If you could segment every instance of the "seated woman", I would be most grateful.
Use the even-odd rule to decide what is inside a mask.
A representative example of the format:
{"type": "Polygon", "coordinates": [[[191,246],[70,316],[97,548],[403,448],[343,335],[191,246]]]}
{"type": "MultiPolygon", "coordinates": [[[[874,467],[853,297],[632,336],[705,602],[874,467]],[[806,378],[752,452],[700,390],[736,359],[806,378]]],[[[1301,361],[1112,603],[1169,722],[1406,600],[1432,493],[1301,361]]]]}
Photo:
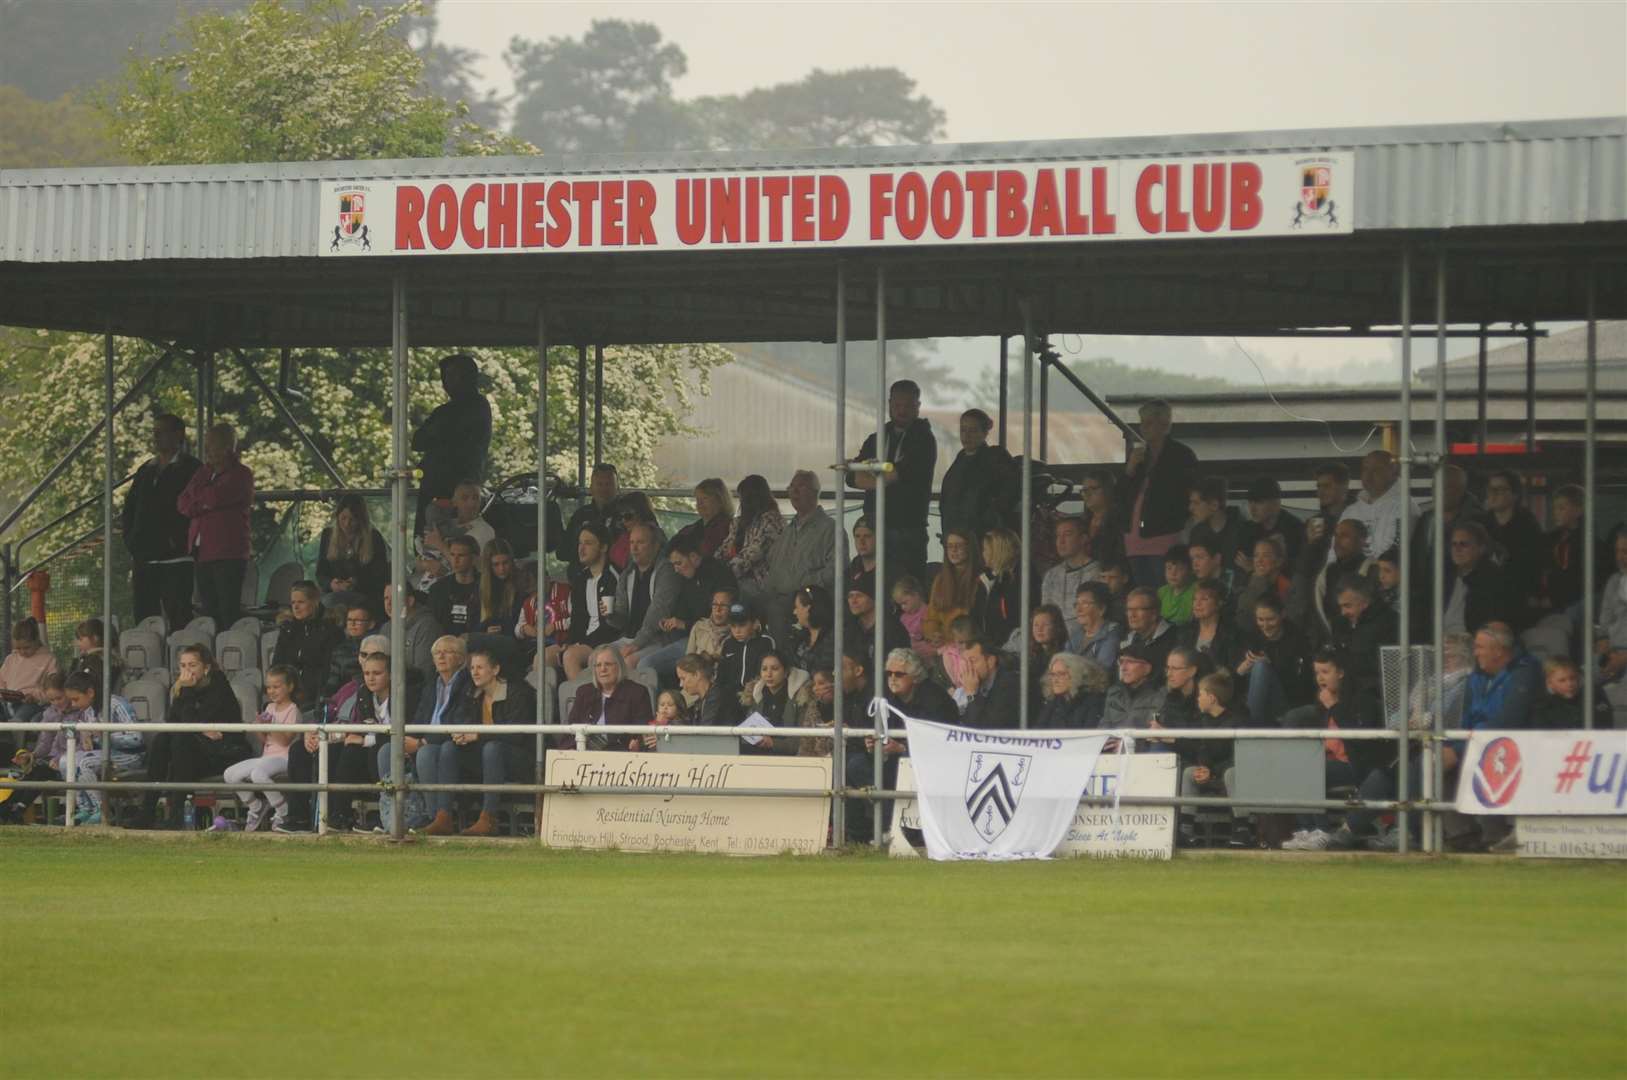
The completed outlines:
{"type": "Polygon", "coordinates": [[[1021,595],[1025,585],[1020,579],[1020,539],[1008,529],[996,528],[984,536],[980,547],[985,569],[979,579],[981,592],[970,613],[983,635],[996,642],[1004,642],[1020,621],[1021,595]]]}
{"type": "MultiPolygon", "coordinates": [[[[436,640],[431,649],[436,678],[419,696],[413,724],[427,726],[454,726],[469,723],[470,683],[466,665],[466,647],[462,638],[448,634],[436,640]]],[[[446,735],[429,734],[421,737],[414,754],[414,768],[419,782],[425,784],[449,784],[459,782],[461,775],[462,747],[446,735]]],[[[426,793],[427,809],[433,816],[425,831],[427,835],[450,835],[456,832],[455,793],[449,792],[426,793]]],[[[409,826],[416,828],[420,823],[409,821],[409,826]]]]}
{"type": "Polygon", "coordinates": [[[1079,628],[1077,636],[1070,641],[1070,650],[1089,660],[1105,671],[1116,671],[1118,647],[1125,635],[1119,623],[1109,620],[1108,611],[1111,604],[1111,594],[1105,582],[1084,582],[1077,588],[1074,609],[1079,628]]]}
{"type": "MultiPolygon", "coordinates": [[[[124,698],[114,695],[108,708],[102,708],[101,677],[93,678],[81,671],[68,675],[64,682],[65,703],[70,710],[80,712],[85,723],[107,722],[131,725],[129,729],[81,737],[81,745],[90,747],[76,756],[76,779],[83,784],[99,783],[103,761],[111,754],[113,777],[140,769],[147,757],[147,747],[139,725],[129,704],[124,698]]],[[[100,790],[82,789],[77,794],[76,825],[100,825],[103,820],[103,794],[100,790]]],[[[175,803],[178,809],[183,801],[175,796],[175,803]]],[[[159,779],[158,774],[151,774],[151,779],[159,779]]]]}
{"type": "Polygon", "coordinates": [[[1311,704],[1316,692],[1310,640],[1296,624],[1284,616],[1283,602],[1267,594],[1255,600],[1253,607],[1255,630],[1243,637],[1236,651],[1234,671],[1244,693],[1249,714],[1263,724],[1276,723],[1288,710],[1311,704]]]}
{"type": "MultiPolygon", "coordinates": [[[[231,764],[223,773],[223,780],[228,783],[272,784],[287,777],[289,747],[295,736],[263,732],[261,754],[231,764]]],[[[264,687],[267,704],[255,720],[262,724],[295,724],[301,721],[300,711],[293,699],[298,674],[291,666],[273,666],[265,674],[264,687]]],[[[280,792],[239,791],[236,796],[247,807],[244,832],[255,832],[261,827],[268,806],[272,813],[271,828],[286,825],[287,813],[286,797],[280,792]]]]}
{"type": "Polygon", "coordinates": [[[691,653],[680,659],[677,665],[677,677],[687,705],[685,720],[686,726],[735,726],[738,721],[738,701],[725,693],[716,681],[714,663],[709,657],[691,653]]]}
{"type": "Polygon", "coordinates": [[[545,653],[545,664],[563,668],[565,681],[574,679],[585,669],[593,649],[616,640],[620,636],[618,627],[610,620],[619,576],[608,560],[609,544],[603,529],[594,522],[580,529],[577,547],[578,565],[572,569],[570,581],[571,594],[568,626],[552,626],[550,633],[564,632],[563,644],[549,645],[545,653]]]}
{"type": "MultiPolygon", "coordinates": [[[[792,667],[785,653],[771,649],[760,661],[758,678],[753,683],[743,707],[761,715],[775,728],[818,726],[820,718],[809,675],[804,669],[792,667]]],[[[798,756],[802,743],[814,740],[778,738],[765,734],[757,744],[747,744],[743,738],[742,753],[798,756]]]]}
{"type": "Polygon", "coordinates": [[[322,532],[319,543],[316,579],[322,591],[323,605],[328,608],[347,607],[360,599],[373,611],[382,611],[384,591],[389,581],[390,555],[382,534],[371,524],[365,501],[360,494],[349,493],[340,497],[336,505],[332,524],[322,532]]]}
{"type": "Polygon", "coordinates": [[[1045,671],[1044,700],[1034,726],[1038,728],[1065,729],[1093,729],[1099,726],[1104,708],[1106,692],[1110,681],[1106,671],[1093,662],[1073,653],[1059,652],[1052,655],[1045,671]]]}
{"type": "Polygon", "coordinates": [[[614,508],[620,522],[620,527],[611,545],[610,562],[619,570],[624,569],[632,555],[630,547],[630,530],[635,525],[641,524],[650,527],[652,541],[657,552],[663,551],[668,540],[659,523],[654,506],[649,496],[642,491],[625,492],[617,498],[614,508]]]}
{"type": "MultiPolygon", "coordinates": [[[[1054,604],[1041,604],[1031,612],[1027,645],[1031,658],[1030,671],[1033,682],[1030,688],[1030,699],[1036,709],[1041,701],[1050,660],[1056,653],[1068,651],[1068,632],[1061,610],[1054,604]]],[[[1004,643],[1003,650],[1019,657],[1025,643],[1020,629],[1014,628],[1004,643]]]]}
{"type": "Polygon", "coordinates": [[[737,487],[738,509],[731,535],[719,553],[734,573],[740,585],[761,584],[768,574],[768,554],[784,529],[784,520],[764,476],[753,474],[745,477],[737,487]]]}
{"type": "Polygon", "coordinates": [[[1206,671],[1229,670],[1236,664],[1237,636],[1231,624],[1224,619],[1225,587],[1215,580],[1206,579],[1196,583],[1192,597],[1192,619],[1176,628],[1176,642],[1194,649],[1203,660],[1206,671]]]}
{"type": "Polygon", "coordinates": [[[43,677],[59,670],[55,654],[44,644],[39,625],[33,617],[27,617],[15,623],[12,629],[12,650],[0,665],[0,718],[22,723],[32,719],[45,707],[43,677]]]}
{"type": "Polygon", "coordinates": [[[123,672],[122,662],[116,650],[109,651],[105,646],[104,626],[101,618],[93,617],[81,621],[75,628],[75,658],[68,672],[83,671],[100,681],[102,675],[102,664],[112,663],[112,685],[119,685],[123,672]]]}
{"type": "Polygon", "coordinates": [[[521,620],[522,610],[526,597],[521,589],[512,547],[507,540],[496,538],[486,543],[481,555],[479,593],[481,613],[478,625],[482,633],[513,637],[521,620]]]}
{"type": "MultiPolygon", "coordinates": [[[[567,723],[585,725],[629,725],[650,723],[653,715],[647,688],[632,680],[619,650],[612,646],[602,645],[593,649],[590,659],[592,681],[578,689],[571,706],[567,723]]],[[[644,738],[635,734],[589,736],[588,748],[593,750],[639,750],[644,738]]]]}
{"type": "MultiPolygon", "coordinates": [[[[364,642],[362,653],[361,685],[354,714],[354,723],[392,725],[396,715],[392,692],[392,671],[388,640],[376,635],[364,642]]],[[[370,772],[366,755],[360,762],[348,755],[340,781],[347,783],[366,783],[372,775],[386,780],[391,777],[392,734],[384,733],[370,737],[375,741],[368,752],[376,763],[376,771],[370,772]]],[[[342,816],[353,822],[351,830],[358,833],[383,832],[387,814],[393,813],[393,798],[387,792],[380,795],[380,826],[370,829],[363,815],[349,813],[342,816]]],[[[409,668],[406,673],[401,717],[404,723],[412,723],[421,686],[415,672],[409,668]]],[[[415,736],[404,735],[403,762],[410,760],[420,741],[415,736]]],[[[353,795],[340,795],[341,800],[352,810],[353,795]]]]}
{"type": "Polygon", "coordinates": [[[922,625],[923,637],[940,650],[951,643],[950,624],[959,617],[968,615],[983,599],[980,581],[981,568],[976,554],[978,549],[974,539],[969,533],[959,529],[949,529],[944,538],[944,560],[932,584],[929,594],[927,612],[922,625]]]}
{"type": "MultiPolygon", "coordinates": [[[[471,648],[468,661],[469,681],[465,707],[470,715],[466,722],[492,728],[494,733],[452,735],[452,742],[460,748],[460,769],[464,775],[477,774],[482,784],[495,785],[523,781],[534,772],[533,736],[500,734],[495,730],[507,725],[535,723],[536,699],[528,684],[519,679],[507,679],[503,672],[501,659],[491,648],[471,648]]],[[[497,812],[502,796],[496,792],[481,793],[481,812],[475,823],[459,833],[464,836],[491,836],[498,830],[497,812]]]]}
{"type": "Polygon", "coordinates": [[[796,628],[793,645],[795,666],[807,671],[834,668],[834,644],[832,626],[834,615],[831,597],[822,586],[809,586],[798,590],[793,599],[793,614],[796,628]]]}
{"type": "Polygon", "coordinates": [[[677,536],[692,536],[697,539],[700,553],[704,557],[722,555],[722,549],[732,533],[734,520],[734,506],[728,491],[722,480],[717,478],[709,478],[700,482],[694,489],[695,508],[700,519],[679,530],[677,536]]]}
{"type": "MultiPolygon", "coordinates": [[[[69,735],[61,730],[41,730],[32,749],[20,749],[12,758],[12,764],[21,779],[29,781],[60,781],[68,779],[62,770],[69,735]]],[[[40,684],[46,705],[40,716],[41,722],[50,724],[77,723],[83,720],[82,714],[68,706],[64,689],[66,678],[61,672],[51,672],[43,677],[40,684]]],[[[19,789],[11,792],[10,797],[0,803],[0,824],[23,824],[26,812],[42,793],[38,790],[19,789]]]]}
{"type": "MultiPolygon", "coordinates": [[[[242,732],[199,731],[157,734],[148,750],[147,769],[151,781],[179,782],[194,781],[222,774],[230,764],[250,757],[249,744],[242,732]]],[[[243,711],[223,672],[217,668],[211,649],[200,643],[182,647],[176,683],[172,686],[167,718],[168,724],[241,724],[243,711]]],[[[184,792],[172,790],[165,793],[168,827],[175,830],[183,827],[184,792]]],[[[153,820],[159,792],[146,792],[140,818],[144,826],[153,820]]]]}

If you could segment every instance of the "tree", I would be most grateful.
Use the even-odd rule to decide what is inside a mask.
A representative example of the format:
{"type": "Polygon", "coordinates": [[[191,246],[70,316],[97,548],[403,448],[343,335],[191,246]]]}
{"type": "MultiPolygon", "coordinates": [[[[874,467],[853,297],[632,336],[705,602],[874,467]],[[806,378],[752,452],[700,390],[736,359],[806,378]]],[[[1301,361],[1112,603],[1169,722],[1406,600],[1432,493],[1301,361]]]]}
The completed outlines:
{"type": "Polygon", "coordinates": [[[0,164],[0,168],[56,168],[113,164],[117,162],[115,150],[109,142],[102,122],[94,109],[76,102],[68,95],[51,102],[36,101],[15,86],[0,86],[0,164]]]}
{"type": "Polygon", "coordinates": [[[944,135],[945,112],[924,96],[914,94],[915,82],[895,68],[861,68],[835,73],[816,69],[800,80],[754,90],[742,95],[699,98],[694,104],[710,145],[716,149],[759,149],[857,146],[926,143],[944,135]]]}
{"type": "Polygon", "coordinates": [[[513,37],[504,58],[514,76],[516,99],[511,132],[551,152],[603,152],[679,149],[696,138],[689,116],[673,99],[671,83],[687,71],[687,61],[679,46],[661,41],[661,31],[651,23],[596,19],[580,40],[556,36],[539,43],[513,37]]]}
{"type": "MultiPolygon", "coordinates": [[[[350,11],[338,0],[315,0],[299,9],[281,0],[257,0],[235,17],[207,11],[181,24],[182,50],[166,57],[133,60],[103,104],[115,143],[132,159],[148,164],[439,155],[448,144],[471,154],[501,147],[535,149],[482,130],[422,87],[422,60],[395,31],[399,19],[423,10],[412,4],[377,11],[350,11]],[[379,107],[338,108],[345,100],[379,107]]],[[[0,424],[0,459],[33,465],[13,472],[13,498],[67,451],[102,412],[103,363],[100,337],[13,330],[0,339],[0,406],[10,423],[0,424]]],[[[605,370],[607,455],[631,483],[659,483],[653,448],[661,436],[683,433],[693,394],[707,392],[709,371],[730,357],[711,345],[607,349],[605,370]]],[[[382,484],[389,461],[389,353],[380,349],[296,353],[295,405],[313,439],[355,486],[382,484]]],[[[238,426],[244,453],[263,490],[328,483],[230,355],[218,358],[216,415],[238,426]]],[[[528,350],[473,349],[494,408],[493,475],[534,472],[535,354],[528,350]]],[[[195,413],[193,372],[183,360],[166,373],[115,424],[117,469],[122,476],[142,458],[151,414],[170,410],[190,422],[195,413]]],[[[550,388],[550,468],[574,471],[575,435],[574,352],[560,350],[550,388]]],[[[22,520],[25,531],[97,492],[101,483],[101,455],[92,452],[76,462],[22,520]]],[[[441,399],[436,351],[412,352],[409,424],[416,425],[441,399]]],[[[120,395],[162,349],[154,342],[120,341],[115,381],[120,395]]],[[[42,552],[87,526],[78,518],[39,541],[42,552]]],[[[271,381],[271,357],[249,353],[271,381]]],[[[309,528],[321,527],[323,514],[311,514],[309,528]]]]}

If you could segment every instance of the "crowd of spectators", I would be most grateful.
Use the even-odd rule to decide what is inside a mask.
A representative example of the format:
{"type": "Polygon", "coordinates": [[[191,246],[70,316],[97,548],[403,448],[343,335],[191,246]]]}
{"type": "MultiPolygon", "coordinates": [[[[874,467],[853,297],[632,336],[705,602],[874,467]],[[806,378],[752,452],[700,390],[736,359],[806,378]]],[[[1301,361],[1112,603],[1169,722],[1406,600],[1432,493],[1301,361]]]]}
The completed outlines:
{"type": "MultiPolygon", "coordinates": [[[[1433,551],[1432,517],[1402,491],[1394,457],[1379,449],[1361,459],[1359,492],[1341,462],[1313,466],[1318,508],[1304,521],[1285,508],[1278,480],[1256,479],[1233,506],[1232,485],[1177,439],[1169,405],[1147,402],[1124,466],[1091,470],[1080,485],[1081,512],[1057,517],[1040,547],[1055,556],[1024,577],[1017,506],[1021,469],[1005,448],[989,444],[990,417],[968,409],[940,495],[942,561],[928,564],[928,528],[937,446],[911,381],[892,385],[883,443],[871,436],[857,452],[848,483],[864,493],[848,566],[833,566],[835,520],[821,507],[819,474],[802,470],[789,479],[787,516],[762,475],[703,480],[693,488],[695,519],[668,539],[646,494],[621,491],[615,466],[603,462],[550,553],[569,569],[539,594],[536,571],[480,514],[490,414],[467,356],[442,362],[447,399],[415,438],[425,473],[403,619],[407,694],[398,714],[429,726],[531,723],[537,694],[569,693],[561,705],[570,724],[765,725],[738,745],[745,754],[829,754],[828,740],[775,737],[774,729],[829,727],[839,679],[853,724],[872,726],[864,711],[877,695],[904,714],[988,728],[1015,728],[1025,704],[1034,727],[1157,730],[1276,726],[1353,729],[1383,726],[1381,649],[1400,640],[1399,543],[1412,545],[1411,640],[1431,639],[1429,589],[1442,583],[1444,633],[1463,660],[1462,726],[1497,728],[1577,723],[1577,650],[1597,647],[1604,702],[1627,707],[1627,534],[1616,534],[1595,637],[1580,627],[1583,491],[1569,486],[1554,491],[1548,532],[1527,507],[1520,476],[1502,468],[1487,475],[1481,504],[1462,468],[1446,466],[1446,553],[1433,551]],[[885,537],[875,531],[877,485],[886,487],[885,537]],[[1521,639],[1525,631],[1548,661],[1547,673],[1521,639]]],[[[381,723],[398,711],[390,696],[388,548],[359,495],[341,497],[319,541],[315,579],[290,588],[262,689],[265,723],[314,715],[381,723]]],[[[237,618],[254,483],[227,424],[206,431],[201,463],[186,454],[183,422],[164,414],[123,509],[124,537],[134,559],[135,615],[190,619],[194,594],[222,628],[237,618]]],[[[116,767],[179,782],[222,774],[230,784],[313,779],[318,738],[205,733],[87,742],[77,760],[86,779],[111,752],[116,767]]],[[[100,624],[87,628],[77,666],[62,674],[31,620],[22,621],[0,672],[0,695],[14,716],[129,713],[120,697],[102,707],[100,624]]],[[[419,783],[530,781],[541,750],[497,732],[408,738],[404,755],[419,783]]],[[[168,719],[227,723],[239,708],[206,645],[182,649],[168,719]]],[[[1397,766],[1390,742],[1326,739],[1326,784],[1376,798],[1395,795],[1397,766]]],[[[1229,740],[1145,739],[1179,755],[1184,795],[1228,793],[1234,781],[1229,740]]],[[[438,793],[398,808],[414,829],[487,835],[499,829],[497,794],[487,793],[466,828],[453,795],[438,793]]],[[[339,783],[366,784],[389,776],[389,737],[334,736],[328,774],[339,783]]],[[[1341,822],[1306,816],[1288,847],[1395,844],[1360,813],[1341,822]]],[[[310,798],[243,793],[247,828],[310,829],[310,798]]],[[[48,732],[28,754],[29,776],[60,775],[63,740],[48,732]]],[[[332,827],[374,828],[350,798],[335,793],[327,810],[332,827]]],[[[655,736],[598,736],[593,747],[638,753],[654,748],[655,736]]],[[[874,782],[871,749],[849,759],[849,783],[874,782]]],[[[907,746],[886,739],[882,780],[889,783],[907,746]]],[[[100,821],[101,797],[83,792],[79,819],[100,821]]],[[[158,822],[156,792],[134,814],[139,824],[158,822]]],[[[852,836],[867,835],[869,814],[852,814],[852,836]]],[[[179,825],[179,799],[166,799],[166,823],[179,825]]]]}

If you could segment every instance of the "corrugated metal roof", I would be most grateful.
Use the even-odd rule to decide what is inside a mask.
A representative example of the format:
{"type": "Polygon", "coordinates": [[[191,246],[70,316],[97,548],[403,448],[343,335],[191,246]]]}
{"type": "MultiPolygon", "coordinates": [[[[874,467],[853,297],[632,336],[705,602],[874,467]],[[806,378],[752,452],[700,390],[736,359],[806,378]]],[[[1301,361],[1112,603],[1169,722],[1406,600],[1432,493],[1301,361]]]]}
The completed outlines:
{"type": "Polygon", "coordinates": [[[1445,125],[797,151],[475,158],[236,165],[0,171],[0,262],[57,263],[166,259],[245,259],[316,256],[321,236],[321,184],[337,180],[586,174],[1009,163],[1046,160],[1101,160],[1152,155],[1187,156],[1292,151],[1357,153],[1358,229],[1377,230],[1563,225],[1627,221],[1627,116],[1493,124],[1445,125]]]}

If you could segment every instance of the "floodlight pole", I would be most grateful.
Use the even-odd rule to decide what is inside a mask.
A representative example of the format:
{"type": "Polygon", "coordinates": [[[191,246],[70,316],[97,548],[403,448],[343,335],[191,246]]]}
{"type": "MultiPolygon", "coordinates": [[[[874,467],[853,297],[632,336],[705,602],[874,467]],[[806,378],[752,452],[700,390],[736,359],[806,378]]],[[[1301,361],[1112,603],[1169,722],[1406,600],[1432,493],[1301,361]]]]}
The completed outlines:
{"type": "Polygon", "coordinates": [[[405,630],[407,606],[405,599],[407,533],[407,415],[408,409],[407,378],[408,360],[407,291],[404,274],[397,273],[392,282],[392,442],[390,542],[390,589],[392,617],[390,621],[390,721],[391,725],[390,774],[394,812],[391,827],[392,840],[405,840],[407,811],[405,754],[406,692],[405,630]]]}
{"type": "MultiPolygon", "coordinates": [[[[835,470],[832,594],[843,577],[845,566],[845,527],[847,476],[840,464],[845,459],[847,370],[846,266],[839,261],[836,268],[835,393],[835,470]]],[[[845,620],[835,608],[833,598],[831,629],[834,652],[833,679],[832,846],[841,848],[846,842],[846,801],[840,793],[846,788],[846,743],[844,735],[845,692],[842,678],[845,620]]]]}
{"type": "MultiPolygon", "coordinates": [[[[1401,409],[1399,439],[1399,462],[1400,510],[1397,527],[1400,580],[1398,641],[1400,654],[1398,670],[1400,712],[1397,773],[1398,797],[1405,802],[1409,775],[1409,720],[1410,692],[1408,676],[1410,635],[1409,631],[1411,578],[1409,533],[1411,496],[1412,434],[1412,301],[1410,248],[1403,244],[1400,263],[1401,349],[1401,409]]],[[[1400,854],[1408,854],[1410,845],[1408,813],[1401,809],[1396,816],[1400,854]]]]}
{"type": "MultiPolygon", "coordinates": [[[[886,710],[880,703],[885,695],[885,641],[886,499],[887,475],[881,471],[872,472],[874,486],[876,561],[873,601],[875,612],[871,671],[875,733],[873,760],[873,787],[884,787],[884,769],[886,710]]],[[[887,426],[889,417],[887,384],[886,265],[878,263],[876,282],[876,342],[877,354],[876,377],[877,411],[875,452],[878,464],[890,461],[887,445],[887,426]]],[[[877,799],[872,805],[873,823],[872,846],[882,846],[883,801],[877,799]]],[[[839,606],[833,618],[840,619],[844,616],[839,606]]]]}

